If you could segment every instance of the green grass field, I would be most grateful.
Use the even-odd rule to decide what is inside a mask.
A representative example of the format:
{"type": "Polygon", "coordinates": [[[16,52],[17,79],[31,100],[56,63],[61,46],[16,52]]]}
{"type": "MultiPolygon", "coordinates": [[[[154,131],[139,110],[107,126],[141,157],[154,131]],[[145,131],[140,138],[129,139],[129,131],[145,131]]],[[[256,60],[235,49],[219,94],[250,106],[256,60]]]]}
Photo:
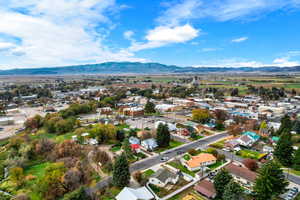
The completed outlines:
{"type": "Polygon", "coordinates": [[[159,153],[167,150],[170,149],[177,147],[183,144],[184,144],[184,143],[172,140],[171,139],[169,146],[167,147],[162,148],[158,148],[155,152],[159,153]]]}

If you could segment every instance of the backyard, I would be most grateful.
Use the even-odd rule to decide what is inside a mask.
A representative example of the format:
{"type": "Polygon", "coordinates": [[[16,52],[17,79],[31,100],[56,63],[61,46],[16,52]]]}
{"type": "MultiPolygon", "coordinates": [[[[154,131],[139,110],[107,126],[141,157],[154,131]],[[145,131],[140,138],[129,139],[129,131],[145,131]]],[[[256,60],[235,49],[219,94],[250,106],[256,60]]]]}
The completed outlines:
{"type": "Polygon", "coordinates": [[[180,146],[185,143],[182,142],[171,140],[168,147],[158,148],[155,152],[159,153],[173,148],[180,146]]]}
{"type": "Polygon", "coordinates": [[[267,154],[260,153],[252,150],[244,149],[242,150],[241,150],[237,152],[236,151],[236,155],[240,156],[244,158],[249,158],[258,160],[264,157],[267,154]]]}

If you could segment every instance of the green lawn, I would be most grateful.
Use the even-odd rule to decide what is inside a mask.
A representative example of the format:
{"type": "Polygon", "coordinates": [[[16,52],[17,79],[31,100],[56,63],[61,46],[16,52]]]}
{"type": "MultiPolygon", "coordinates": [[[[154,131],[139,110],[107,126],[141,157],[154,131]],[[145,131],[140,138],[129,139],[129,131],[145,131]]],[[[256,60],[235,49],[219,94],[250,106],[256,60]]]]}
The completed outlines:
{"type": "Polygon", "coordinates": [[[155,152],[159,153],[160,152],[166,151],[166,150],[174,148],[179,146],[183,144],[184,144],[184,143],[172,140],[171,139],[169,146],[167,147],[162,148],[158,148],[155,152]]]}
{"type": "Polygon", "coordinates": [[[125,128],[129,128],[129,125],[125,124],[121,124],[116,126],[118,128],[116,129],[123,130],[125,128]]]}
{"type": "Polygon", "coordinates": [[[155,173],[152,169],[149,169],[145,171],[142,173],[143,178],[146,178],[144,179],[148,178],[155,173]]]}
{"type": "Polygon", "coordinates": [[[263,157],[264,156],[266,155],[264,154],[262,154],[258,152],[250,150],[242,149],[244,150],[241,150],[236,153],[237,155],[242,157],[245,158],[257,159],[257,160],[263,157]]]}
{"type": "Polygon", "coordinates": [[[291,169],[287,170],[289,169],[284,169],[284,171],[288,173],[288,172],[295,175],[300,176],[300,171],[294,170],[295,169],[291,169]]]}
{"type": "Polygon", "coordinates": [[[226,140],[221,140],[217,142],[209,145],[209,146],[220,149],[224,148],[224,145],[226,140]]]}
{"type": "Polygon", "coordinates": [[[55,139],[56,142],[60,143],[66,140],[68,140],[72,139],[72,136],[75,135],[75,134],[71,132],[72,133],[68,133],[61,135],[57,136],[55,139]]]}
{"type": "Polygon", "coordinates": [[[183,172],[192,176],[195,177],[195,172],[190,171],[178,161],[170,161],[172,162],[168,162],[167,164],[182,171],[183,172]]]}
{"type": "Polygon", "coordinates": [[[120,150],[121,150],[121,146],[115,146],[110,149],[112,152],[116,152],[120,150]]]}
{"type": "Polygon", "coordinates": [[[226,162],[224,161],[217,161],[216,163],[208,166],[208,169],[209,167],[212,171],[213,170],[219,167],[226,162]]]}
{"type": "Polygon", "coordinates": [[[196,137],[190,139],[194,140],[192,141],[198,140],[204,137],[204,136],[197,135],[196,137]]]}
{"type": "Polygon", "coordinates": [[[35,165],[34,165],[25,169],[25,174],[28,175],[30,174],[36,176],[38,178],[42,177],[45,173],[46,166],[47,167],[51,165],[51,163],[47,162],[43,163],[35,165]]]}

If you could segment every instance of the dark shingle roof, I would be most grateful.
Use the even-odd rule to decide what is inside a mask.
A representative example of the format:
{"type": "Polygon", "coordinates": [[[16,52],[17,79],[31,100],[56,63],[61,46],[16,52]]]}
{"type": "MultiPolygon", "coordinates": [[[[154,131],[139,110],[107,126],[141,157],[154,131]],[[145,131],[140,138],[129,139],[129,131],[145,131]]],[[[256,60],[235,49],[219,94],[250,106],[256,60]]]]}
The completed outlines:
{"type": "Polygon", "coordinates": [[[167,169],[163,168],[162,168],[158,170],[152,177],[156,178],[162,182],[165,183],[165,182],[169,177],[174,178],[176,178],[177,174],[174,173],[167,169]]]}

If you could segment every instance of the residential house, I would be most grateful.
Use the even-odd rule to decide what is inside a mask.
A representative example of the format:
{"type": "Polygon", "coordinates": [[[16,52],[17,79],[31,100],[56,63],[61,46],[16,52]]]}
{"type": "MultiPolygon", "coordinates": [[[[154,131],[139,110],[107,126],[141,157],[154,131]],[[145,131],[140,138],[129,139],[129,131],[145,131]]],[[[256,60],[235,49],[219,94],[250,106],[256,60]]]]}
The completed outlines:
{"type": "Polygon", "coordinates": [[[153,151],[156,147],[157,149],[158,145],[156,141],[156,139],[152,138],[144,140],[141,142],[142,147],[143,147],[148,150],[151,151],[153,151]]]}
{"type": "Polygon", "coordinates": [[[187,161],[183,159],[181,159],[182,164],[187,167],[190,171],[195,171],[212,164],[216,163],[217,160],[216,157],[211,154],[207,153],[202,153],[196,156],[192,156],[190,160],[187,161]]]}
{"type": "Polygon", "coordinates": [[[108,115],[112,113],[112,108],[110,107],[102,107],[104,108],[99,108],[99,113],[103,115],[108,115]]]}
{"type": "Polygon", "coordinates": [[[255,142],[251,139],[252,138],[246,135],[243,135],[236,140],[241,146],[247,147],[251,147],[254,143],[255,142]]]}
{"type": "Polygon", "coordinates": [[[136,138],[138,137],[131,136],[130,138],[129,136],[129,143],[132,144],[140,144],[140,139],[136,138]]]}
{"type": "Polygon", "coordinates": [[[138,144],[132,144],[130,145],[132,150],[133,151],[137,153],[141,152],[141,146],[138,144]]]}
{"type": "Polygon", "coordinates": [[[123,109],[123,113],[124,115],[133,116],[140,116],[144,115],[144,108],[140,107],[127,107],[129,108],[125,108],[123,109]]]}
{"type": "Polygon", "coordinates": [[[153,200],[154,198],[153,194],[145,187],[143,187],[135,189],[127,187],[126,187],[116,196],[116,200],[153,200]]]}
{"type": "Polygon", "coordinates": [[[238,151],[239,149],[240,151],[240,144],[237,140],[233,139],[234,140],[230,140],[225,143],[224,146],[229,149],[238,151]]]}
{"type": "Polygon", "coordinates": [[[247,168],[231,163],[227,165],[226,164],[225,168],[233,177],[234,179],[244,187],[250,190],[251,190],[254,184],[255,180],[257,176],[257,174],[256,173],[252,171],[247,168]]]}
{"type": "Polygon", "coordinates": [[[176,184],[178,182],[179,178],[179,174],[175,173],[172,171],[166,168],[160,168],[158,171],[149,178],[149,183],[150,183],[159,187],[164,187],[168,184],[176,184]]]}
{"type": "Polygon", "coordinates": [[[248,131],[245,132],[241,134],[244,135],[246,135],[252,138],[253,141],[258,141],[260,138],[260,136],[254,132],[248,131]]]}
{"type": "Polygon", "coordinates": [[[260,137],[259,135],[255,133],[250,131],[247,131],[241,134],[243,135],[236,140],[240,143],[241,146],[250,147],[261,138],[260,137]]]}
{"type": "Polygon", "coordinates": [[[213,183],[205,179],[201,181],[193,188],[198,192],[198,193],[208,198],[209,199],[214,199],[216,196],[216,191],[213,183]]]}

